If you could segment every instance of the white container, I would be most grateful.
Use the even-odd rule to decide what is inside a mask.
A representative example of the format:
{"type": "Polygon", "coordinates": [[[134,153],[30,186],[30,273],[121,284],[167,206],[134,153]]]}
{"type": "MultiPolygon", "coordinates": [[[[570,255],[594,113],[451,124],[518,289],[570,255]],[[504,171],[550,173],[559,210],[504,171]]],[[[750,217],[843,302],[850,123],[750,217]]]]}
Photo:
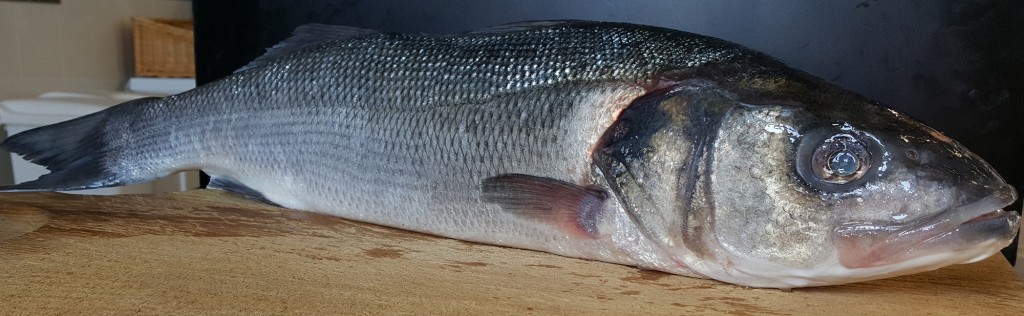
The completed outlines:
{"type": "Polygon", "coordinates": [[[196,80],[193,78],[159,78],[137,77],[131,77],[126,84],[126,90],[133,92],[145,94],[168,95],[177,94],[192,89],[196,87],[196,80]]]}
{"type": "MultiPolygon", "coordinates": [[[[9,136],[30,129],[60,122],[89,114],[126,101],[147,96],[143,95],[119,92],[111,93],[105,96],[59,92],[48,92],[35,99],[24,99],[0,101],[0,122],[9,136]]],[[[100,195],[145,193],[180,191],[199,187],[198,172],[191,171],[174,174],[153,182],[120,187],[73,191],[68,191],[65,193],[100,195]]],[[[15,183],[31,181],[48,172],[45,168],[27,161],[15,154],[11,154],[12,171],[15,183]]]]}

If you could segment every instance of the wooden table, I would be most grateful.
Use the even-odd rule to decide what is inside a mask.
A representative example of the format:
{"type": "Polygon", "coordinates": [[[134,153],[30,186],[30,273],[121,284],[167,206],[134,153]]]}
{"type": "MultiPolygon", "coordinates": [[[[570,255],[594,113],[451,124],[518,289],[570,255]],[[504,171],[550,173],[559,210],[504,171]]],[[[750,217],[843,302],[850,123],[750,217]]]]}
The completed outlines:
{"type": "Polygon", "coordinates": [[[497,314],[723,314],[742,315],[783,314],[922,314],[1024,315],[1024,282],[1018,281],[1008,263],[999,255],[976,264],[954,266],[927,273],[850,285],[792,290],[751,289],[727,284],[530,251],[468,243],[263,205],[216,191],[200,190],[156,195],[82,196],[53,193],[0,193],[0,314],[21,313],[46,314],[123,314],[322,313],[497,314]]]}

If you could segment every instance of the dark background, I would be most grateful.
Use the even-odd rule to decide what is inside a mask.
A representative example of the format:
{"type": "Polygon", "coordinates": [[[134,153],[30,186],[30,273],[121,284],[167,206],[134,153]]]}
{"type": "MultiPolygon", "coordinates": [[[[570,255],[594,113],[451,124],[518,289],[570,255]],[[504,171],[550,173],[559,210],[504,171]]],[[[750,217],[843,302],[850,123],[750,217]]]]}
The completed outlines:
{"type": "MultiPolygon", "coordinates": [[[[397,32],[447,34],[521,20],[576,19],[630,22],[661,26],[723,38],[774,56],[795,67],[830,80],[913,116],[958,140],[992,164],[1020,193],[1024,187],[1024,164],[1019,160],[1024,134],[1019,126],[1024,117],[1024,0],[990,0],[881,1],[873,0],[795,1],[720,0],[716,1],[631,0],[584,1],[529,0],[511,1],[487,0],[372,0],[193,0],[196,47],[197,79],[200,84],[226,76],[289,35],[295,27],[309,22],[339,24],[397,32]]],[[[1016,242],[1003,252],[1013,264],[1017,247],[1016,242]]],[[[1022,208],[1019,201],[1009,208],[1018,211],[1022,208]]]]}

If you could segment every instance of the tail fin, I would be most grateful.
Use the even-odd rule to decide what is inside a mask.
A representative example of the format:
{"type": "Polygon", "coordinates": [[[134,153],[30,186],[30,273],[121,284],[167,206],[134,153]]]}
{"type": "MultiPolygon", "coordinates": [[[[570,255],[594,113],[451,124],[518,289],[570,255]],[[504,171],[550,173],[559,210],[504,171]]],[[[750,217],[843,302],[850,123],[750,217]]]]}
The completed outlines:
{"type": "Polygon", "coordinates": [[[105,166],[105,158],[111,149],[103,132],[109,116],[127,108],[132,105],[139,105],[156,98],[145,98],[127,102],[109,109],[71,120],[30,130],[11,136],[0,144],[10,152],[22,155],[24,159],[46,167],[51,172],[35,180],[10,186],[0,187],[0,191],[62,191],[109,187],[130,184],[105,166]]]}

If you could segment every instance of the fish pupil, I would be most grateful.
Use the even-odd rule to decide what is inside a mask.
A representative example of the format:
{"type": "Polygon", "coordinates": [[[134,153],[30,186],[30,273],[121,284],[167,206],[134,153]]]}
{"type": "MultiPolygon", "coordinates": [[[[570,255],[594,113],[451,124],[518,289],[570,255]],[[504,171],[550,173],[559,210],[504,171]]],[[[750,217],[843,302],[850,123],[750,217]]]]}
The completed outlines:
{"type": "Polygon", "coordinates": [[[835,174],[839,176],[849,176],[855,174],[858,169],[860,164],[856,156],[852,153],[848,151],[841,151],[832,155],[828,162],[829,169],[835,174]]]}

